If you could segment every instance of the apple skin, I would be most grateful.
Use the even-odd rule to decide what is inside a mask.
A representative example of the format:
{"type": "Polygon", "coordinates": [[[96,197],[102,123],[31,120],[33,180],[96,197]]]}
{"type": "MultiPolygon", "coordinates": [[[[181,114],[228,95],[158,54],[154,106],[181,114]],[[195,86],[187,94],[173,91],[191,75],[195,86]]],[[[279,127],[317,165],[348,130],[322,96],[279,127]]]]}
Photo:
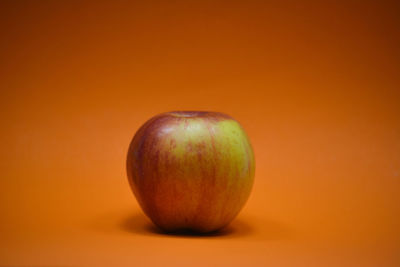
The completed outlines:
{"type": "Polygon", "coordinates": [[[130,186],[137,200],[144,212],[152,221],[156,225],[163,230],[169,232],[188,230],[201,233],[216,231],[226,226],[236,217],[249,197],[253,185],[255,170],[255,163],[254,154],[249,139],[240,124],[230,116],[216,112],[184,111],[161,113],[147,121],[136,133],[130,145],[127,157],[127,173],[130,186]]]}

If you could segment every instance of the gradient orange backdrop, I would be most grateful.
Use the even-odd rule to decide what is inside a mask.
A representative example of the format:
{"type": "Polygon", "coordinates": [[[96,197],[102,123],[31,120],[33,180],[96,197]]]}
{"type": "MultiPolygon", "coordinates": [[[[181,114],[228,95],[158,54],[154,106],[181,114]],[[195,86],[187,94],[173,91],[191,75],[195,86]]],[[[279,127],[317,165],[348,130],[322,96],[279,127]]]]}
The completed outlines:
{"type": "Polygon", "coordinates": [[[12,266],[339,266],[400,266],[400,6],[398,1],[51,1],[1,1],[0,6],[0,100],[1,123],[0,194],[0,266],[12,266]],[[129,143],[138,127],[154,114],[173,110],[212,110],[225,112],[240,121],[250,136],[256,154],[256,179],[252,194],[245,208],[231,226],[218,235],[202,237],[164,235],[156,230],[142,214],[130,190],[125,173],[125,159],[129,143]]]}

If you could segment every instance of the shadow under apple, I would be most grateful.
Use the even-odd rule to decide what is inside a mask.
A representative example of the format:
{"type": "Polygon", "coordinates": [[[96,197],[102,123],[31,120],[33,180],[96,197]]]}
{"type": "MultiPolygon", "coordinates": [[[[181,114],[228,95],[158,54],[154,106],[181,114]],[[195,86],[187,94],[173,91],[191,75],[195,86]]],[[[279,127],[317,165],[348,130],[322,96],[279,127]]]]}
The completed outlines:
{"type": "Polygon", "coordinates": [[[111,234],[116,230],[131,234],[137,235],[167,238],[207,238],[230,239],[241,238],[250,239],[254,241],[260,241],[289,239],[293,239],[293,231],[285,225],[280,222],[264,219],[266,218],[254,217],[249,215],[239,216],[235,219],[226,227],[218,231],[204,234],[190,231],[166,232],[155,226],[141,211],[125,212],[115,212],[107,213],[97,218],[90,224],[90,228],[99,231],[111,234]]]}
{"type": "Polygon", "coordinates": [[[172,232],[167,232],[162,230],[156,226],[147,218],[143,214],[139,212],[128,216],[121,221],[120,228],[124,231],[137,234],[148,235],[153,235],[175,237],[197,238],[226,237],[234,237],[248,235],[252,233],[252,228],[248,224],[241,220],[237,219],[226,227],[220,230],[208,233],[199,233],[194,231],[188,230],[184,230],[172,232]]]}

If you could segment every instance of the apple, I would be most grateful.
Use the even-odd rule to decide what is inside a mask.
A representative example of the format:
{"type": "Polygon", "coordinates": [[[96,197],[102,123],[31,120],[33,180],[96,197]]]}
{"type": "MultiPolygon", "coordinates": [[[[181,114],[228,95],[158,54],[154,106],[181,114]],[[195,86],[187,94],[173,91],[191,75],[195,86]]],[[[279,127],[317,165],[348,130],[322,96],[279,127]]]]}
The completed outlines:
{"type": "Polygon", "coordinates": [[[225,114],[217,112],[187,111],[175,111],[160,114],[147,121],[136,133],[130,145],[127,157],[127,173],[130,186],[140,206],[153,223],[163,230],[170,232],[186,230],[204,233],[215,231],[227,226],[238,214],[249,197],[253,185],[255,170],[255,163],[254,154],[248,137],[240,124],[233,118],[225,114]]]}

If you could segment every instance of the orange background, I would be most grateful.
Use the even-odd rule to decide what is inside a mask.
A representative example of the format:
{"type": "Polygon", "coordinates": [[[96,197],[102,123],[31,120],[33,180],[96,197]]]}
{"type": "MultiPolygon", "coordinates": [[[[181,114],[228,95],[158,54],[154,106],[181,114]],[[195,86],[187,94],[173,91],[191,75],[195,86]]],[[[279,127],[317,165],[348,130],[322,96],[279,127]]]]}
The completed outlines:
{"type": "Polygon", "coordinates": [[[111,1],[2,1],[0,5],[0,99],[1,103],[0,214],[0,266],[130,266],[159,265],[166,266],[289,266],[400,266],[400,6],[398,1],[111,1]],[[130,190],[125,173],[125,159],[129,143],[138,127],[155,114],[173,110],[212,110],[225,112],[240,121],[250,136],[256,154],[256,179],[252,194],[245,208],[231,226],[218,235],[198,237],[165,235],[156,230],[142,214],[130,190]]]}

